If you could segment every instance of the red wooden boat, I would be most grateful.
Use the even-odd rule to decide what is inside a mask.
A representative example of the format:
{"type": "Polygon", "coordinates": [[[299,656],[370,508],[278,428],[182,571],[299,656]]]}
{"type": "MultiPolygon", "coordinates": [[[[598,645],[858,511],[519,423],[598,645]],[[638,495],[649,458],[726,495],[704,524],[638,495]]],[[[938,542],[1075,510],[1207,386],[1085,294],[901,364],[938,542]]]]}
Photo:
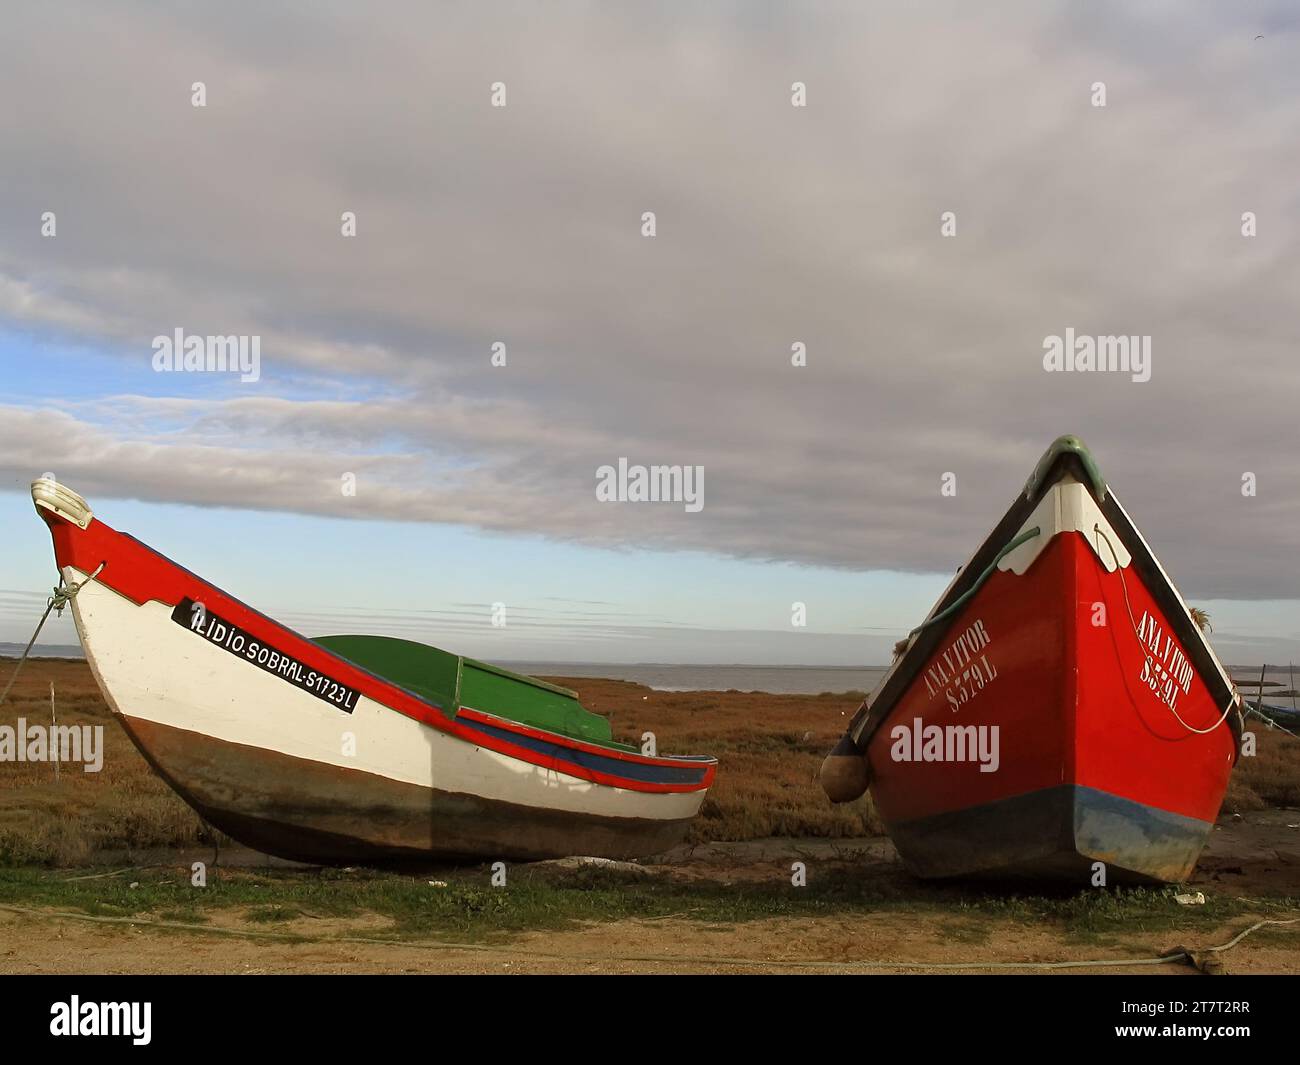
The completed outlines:
{"type": "Polygon", "coordinates": [[[1241,744],[1241,699],[1183,600],[1078,438],[1062,437],[1044,454],[1021,495],[917,628],[822,767],[822,784],[834,802],[857,798],[868,788],[905,865],[918,876],[1062,879],[1083,883],[1138,881],[1180,882],[1190,874],[1217,816],[1241,744]]]}

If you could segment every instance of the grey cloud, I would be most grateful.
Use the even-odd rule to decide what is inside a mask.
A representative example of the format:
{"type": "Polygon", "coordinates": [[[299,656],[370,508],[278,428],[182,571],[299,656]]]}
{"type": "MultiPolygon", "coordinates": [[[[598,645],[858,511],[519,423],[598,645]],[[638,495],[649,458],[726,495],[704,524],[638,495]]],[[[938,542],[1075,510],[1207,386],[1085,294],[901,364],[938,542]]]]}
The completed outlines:
{"type": "Polygon", "coordinates": [[[149,337],[172,329],[263,334],[268,378],[251,399],[178,401],[126,397],[98,408],[63,404],[58,437],[31,411],[4,414],[0,471],[12,486],[56,463],[102,494],[355,516],[333,489],[344,469],[383,489],[365,516],[449,522],[598,543],[689,549],[845,567],[951,571],[1015,495],[1042,447],[1062,431],[1082,434],[1187,595],[1300,596],[1294,567],[1300,500],[1291,409],[1297,398],[1293,176],[1300,168],[1300,84],[1294,20],[1266,5],[1254,16],[1215,6],[1044,5],[774,8],[740,4],[715,8],[607,6],[384,6],[363,16],[338,6],[294,10],[50,6],[13,11],[0,50],[0,91],[25,105],[0,111],[0,314],[12,324],[66,334],[145,357],[149,337]],[[618,458],[706,466],[706,511],[596,505],[594,469],[618,458]],[[1041,339],[1072,326],[1081,332],[1153,335],[1153,381],[1043,373],[1041,339]],[[365,403],[274,395],[279,375],[303,372],[386,398],[365,403]],[[47,208],[59,211],[60,237],[42,241],[35,220],[47,208]],[[637,234],[641,211],[657,211],[661,235],[648,242],[637,234]],[[360,236],[339,238],[339,211],[358,211],[360,236]],[[488,367],[488,345],[508,342],[509,369],[488,367]],[[809,83],[810,107],[789,107],[790,81],[809,83]],[[493,80],[508,83],[509,108],[486,106],[493,80]],[[1259,213],[1260,237],[1237,234],[1242,210],[1259,213]],[[208,82],[209,108],[189,107],[191,81],[208,82]],[[958,237],[937,236],[943,210],[958,212],[958,237]],[[1088,107],[1088,86],[1106,81],[1109,107],[1088,107]],[[942,472],[959,474],[957,499],[938,496],[942,472]],[[792,341],[808,343],[809,367],[789,366],[792,341]],[[1240,496],[1243,471],[1259,475],[1259,497],[1240,496]]]}

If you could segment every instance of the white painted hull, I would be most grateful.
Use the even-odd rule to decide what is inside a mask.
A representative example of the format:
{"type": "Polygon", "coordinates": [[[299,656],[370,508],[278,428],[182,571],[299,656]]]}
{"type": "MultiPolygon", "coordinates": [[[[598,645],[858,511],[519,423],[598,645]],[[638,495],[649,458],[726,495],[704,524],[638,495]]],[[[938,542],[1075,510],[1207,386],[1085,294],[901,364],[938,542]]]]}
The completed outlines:
{"type": "MultiPolygon", "coordinates": [[[[221,827],[222,805],[239,807],[232,817],[277,820],[276,838],[292,838],[294,799],[284,800],[285,780],[262,778],[302,772],[324,782],[337,777],[337,803],[343,818],[352,792],[395,796],[395,806],[428,810],[428,825],[414,826],[393,851],[493,855],[510,831],[497,825],[483,850],[466,850],[475,826],[457,823],[441,834],[438,818],[475,816],[527,821],[532,810],[551,828],[540,853],[595,853],[567,848],[561,815],[571,815],[575,840],[615,840],[602,846],[629,854],[641,851],[640,837],[662,850],[661,842],[683,834],[686,822],[698,812],[706,791],[638,792],[586,780],[491,750],[429,726],[362,695],[351,715],[193,634],[172,620],[170,607],[154,600],[140,605],[97,581],[90,581],[72,601],[74,617],[88,661],[113,711],[120,715],[139,746],[183,796],[221,827]],[[151,738],[166,735],[169,751],[210,751],[182,768],[168,765],[151,738]],[[237,762],[238,787],[231,789],[207,763],[229,757],[237,762]],[[422,792],[441,798],[424,803],[422,792]]],[[[302,831],[333,833],[331,812],[315,800],[302,831]]],[[[87,575],[71,565],[63,571],[68,585],[83,581],[87,575]]],[[[355,833],[364,816],[345,817],[355,833]]],[[[337,846],[346,855],[347,839],[340,838],[337,846]]],[[[309,846],[294,857],[316,852],[309,846]]]]}

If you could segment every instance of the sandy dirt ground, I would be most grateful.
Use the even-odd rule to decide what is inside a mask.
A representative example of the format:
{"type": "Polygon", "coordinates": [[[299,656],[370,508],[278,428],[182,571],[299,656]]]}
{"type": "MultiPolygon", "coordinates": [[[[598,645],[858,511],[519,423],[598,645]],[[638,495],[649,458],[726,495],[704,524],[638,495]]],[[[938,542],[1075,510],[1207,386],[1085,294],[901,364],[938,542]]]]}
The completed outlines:
{"type": "MultiPolygon", "coordinates": [[[[562,932],[528,933],[506,945],[470,949],[431,943],[392,944],[333,942],[329,939],[382,934],[385,922],[329,921],[294,922],[287,929],[319,940],[301,943],[224,937],[212,930],[178,933],[136,925],[100,926],[62,918],[0,912],[0,972],[15,974],[59,973],[144,974],[205,973],[227,974],[378,973],[406,974],[575,973],[733,973],[928,972],[927,967],[973,962],[975,971],[1033,971],[1025,962],[1110,961],[1159,956],[1178,946],[1196,948],[1223,943],[1254,921],[1243,917],[1226,924],[1204,942],[1183,943],[1169,933],[1125,932],[1123,946],[1070,943],[1051,930],[1022,923],[980,919],[990,937],[977,945],[953,940],[947,923],[923,922],[895,913],[820,920],[786,919],[713,927],[683,920],[621,921],[562,932]]],[[[1284,940],[1248,940],[1223,956],[1228,973],[1300,974],[1300,936],[1284,940]]],[[[1197,970],[1185,962],[1114,968],[1099,964],[1058,971],[1065,973],[1109,972],[1195,975],[1197,970]]],[[[215,928],[226,926],[227,917],[214,920],[215,928]]]]}
{"type": "MultiPolygon", "coordinates": [[[[882,954],[916,963],[1004,962],[1156,956],[1171,946],[1167,937],[1134,936],[1131,950],[1072,947],[1038,930],[1014,927],[979,948],[954,945],[933,929],[927,929],[894,914],[832,922],[797,921],[759,922],[733,927],[705,928],[682,921],[620,922],[568,932],[524,935],[508,947],[473,950],[342,943],[291,944],[220,938],[213,934],[187,934],[184,941],[137,926],[104,928],[55,919],[38,920],[6,913],[0,916],[0,971],[8,973],[220,973],[224,974],[363,973],[425,974],[550,973],[594,974],[882,971],[862,962],[882,954]],[[799,964],[813,958],[854,964],[832,967],[799,964]],[[739,957],[751,960],[743,966],[715,960],[739,957]]],[[[1241,949],[1230,960],[1230,972],[1300,973],[1295,947],[1241,949]]],[[[313,922],[312,935],[365,934],[354,922],[313,922]]],[[[1183,963],[1125,968],[1125,972],[1188,975],[1196,971],[1183,963]]],[[[925,968],[904,966],[886,971],[923,972],[925,968]]],[[[1101,966],[1072,971],[1105,971],[1101,966]]],[[[1236,929],[1223,929],[1224,941],[1236,929]]]]}
{"type": "MultiPolygon", "coordinates": [[[[1300,896],[1300,826],[1300,810],[1272,810],[1235,822],[1228,817],[1215,833],[1191,888],[1257,900],[1243,914],[1194,934],[1126,928],[1082,943],[1052,921],[1025,921],[966,911],[920,916],[901,911],[713,924],[691,919],[689,914],[591,924],[568,930],[524,933],[506,942],[457,944],[437,941],[357,942],[391,935],[387,919],[373,915],[344,919],[296,919],[269,930],[248,924],[237,911],[214,911],[208,927],[184,931],[141,922],[98,923],[46,910],[22,913],[0,907],[0,973],[226,973],[230,974],[333,973],[703,973],[933,972],[953,963],[974,965],[973,971],[1034,971],[1025,963],[1118,961],[1160,956],[1182,946],[1195,950],[1224,943],[1257,920],[1300,918],[1284,898],[1300,896]],[[304,941],[286,942],[284,932],[304,941]]],[[[646,874],[726,883],[788,876],[791,860],[805,860],[811,877],[826,869],[850,865],[863,876],[905,878],[887,839],[831,842],[774,839],[734,844],[713,844],[677,851],[646,874]]],[[[1300,973],[1300,924],[1264,929],[1218,957],[1227,973],[1300,973]]],[[[1099,964],[1045,972],[1197,975],[1196,967],[1183,962],[1118,967],[1099,964]]],[[[265,862],[250,852],[228,852],[226,864],[265,862]]]]}

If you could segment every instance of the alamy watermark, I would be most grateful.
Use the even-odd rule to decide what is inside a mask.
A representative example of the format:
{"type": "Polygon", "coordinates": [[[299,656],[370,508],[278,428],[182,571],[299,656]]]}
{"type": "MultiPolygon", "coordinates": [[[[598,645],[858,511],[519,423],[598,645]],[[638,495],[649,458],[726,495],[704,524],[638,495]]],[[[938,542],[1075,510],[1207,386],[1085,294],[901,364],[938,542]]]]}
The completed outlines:
{"type": "Polygon", "coordinates": [[[890,738],[894,741],[890,749],[891,759],[896,762],[970,762],[979,764],[979,771],[983,773],[997,772],[1000,764],[1000,725],[924,725],[921,718],[915,717],[911,726],[900,724],[891,729],[890,738]]]}
{"type": "Polygon", "coordinates": [[[704,469],[703,465],[679,466],[629,464],[627,457],[619,457],[617,466],[603,465],[596,470],[596,499],[601,502],[670,502],[683,503],[685,512],[696,513],[702,510],[704,503],[704,469]]]}
{"type": "Polygon", "coordinates": [[[171,335],[157,335],[152,342],[153,352],[152,365],[155,372],[211,372],[238,373],[242,382],[249,383],[260,380],[260,335],[218,335],[214,336],[188,335],[178,326],[171,335]]]}
{"type": "Polygon", "coordinates": [[[1147,382],[1151,376],[1151,336],[1103,336],[1077,335],[1072,327],[1068,327],[1063,336],[1049,335],[1043,339],[1043,369],[1048,372],[1088,372],[1093,371],[1131,373],[1133,382],[1147,382]]]}
{"type": "Polygon", "coordinates": [[[50,1008],[51,1016],[49,1031],[52,1036],[95,1036],[130,1037],[134,1045],[148,1045],[151,1041],[151,1002],[112,1002],[82,1001],[76,994],[67,1001],[55,1001],[50,1008]]]}
{"type": "Polygon", "coordinates": [[[0,762],[61,762],[66,763],[81,762],[85,772],[94,773],[101,771],[103,764],[103,726],[49,725],[29,725],[25,718],[19,717],[16,726],[0,725],[0,762]]]}

